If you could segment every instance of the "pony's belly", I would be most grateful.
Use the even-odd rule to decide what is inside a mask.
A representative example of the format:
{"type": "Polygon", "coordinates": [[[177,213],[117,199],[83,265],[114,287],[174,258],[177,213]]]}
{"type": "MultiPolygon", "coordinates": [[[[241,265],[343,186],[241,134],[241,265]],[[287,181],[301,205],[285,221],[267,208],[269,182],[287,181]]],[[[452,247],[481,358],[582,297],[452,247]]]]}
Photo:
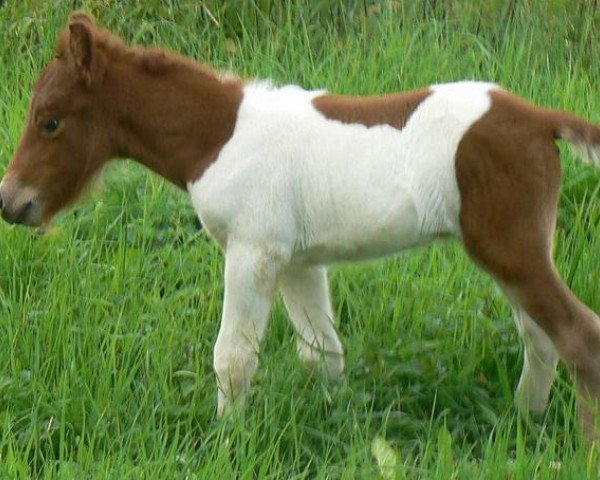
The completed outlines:
{"type": "Polygon", "coordinates": [[[425,243],[435,236],[427,232],[423,232],[415,204],[409,196],[404,196],[404,200],[385,211],[373,211],[368,208],[355,206],[342,214],[332,215],[318,222],[312,221],[308,223],[317,227],[313,232],[308,232],[303,241],[299,241],[292,260],[299,263],[322,264],[347,261],[365,260],[394,254],[404,249],[425,243]]]}

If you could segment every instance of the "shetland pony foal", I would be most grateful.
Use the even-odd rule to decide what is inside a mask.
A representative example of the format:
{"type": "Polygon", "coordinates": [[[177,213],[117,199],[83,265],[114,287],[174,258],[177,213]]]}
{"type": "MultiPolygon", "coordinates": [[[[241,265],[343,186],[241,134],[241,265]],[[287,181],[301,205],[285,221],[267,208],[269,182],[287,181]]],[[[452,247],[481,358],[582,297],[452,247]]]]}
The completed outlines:
{"type": "Polygon", "coordinates": [[[222,321],[214,353],[214,366],[218,380],[218,411],[220,415],[246,390],[257,367],[257,355],[274,294],[280,292],[298,336],[298,353],[307,364],[323,361],[330,376],[337,377],[343,372],[343,349],[334,326],[325,265],[331,262],[383,256],[445,235],[461,239],[472,258],[498,281],[514,307],[525,348],[525,361],[516,396],[520,408],[539,411],[545,408],[559,357],[567,364],[578,385],[580,410],[586,431],[593,435],[600,392],[600,330],[597,316],[576,298],[559,277],[551,258],[560,179],[560,165],[555,139],[560,137],[582,150],[593,162],[600,162],[600,129],[569,114],[535,107],[491,84],[467,82],[433,86],[419,91],[379,97],[355,98],[224,78],[205,67],[160,49],[128,48],[82,13],[73,14],[58,43],[58,53],[36,84],[23,138],[0,186],[2,217],[13,224],[40,225],[75,198],[93,175],[111,158],[132,157],[188,192],[204,226],[225,252],[225,292],[222,321]]]}

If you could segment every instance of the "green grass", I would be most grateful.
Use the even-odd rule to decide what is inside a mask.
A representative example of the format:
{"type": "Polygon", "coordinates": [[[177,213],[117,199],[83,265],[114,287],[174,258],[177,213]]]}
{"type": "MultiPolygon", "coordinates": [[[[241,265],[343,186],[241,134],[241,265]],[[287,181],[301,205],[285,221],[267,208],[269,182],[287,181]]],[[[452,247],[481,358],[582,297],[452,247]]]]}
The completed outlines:
{"type": "MultiPolygon", "coordinates": [[[[20,227],[0,226],[0,478],[379,478],[594,478],[596,454],[585,453],[574,413],[574,394],[565,371],[561,371],[545,416],[525,424],[513,408],[513,392],[523,357],[508,305],[490,281],[469,262],[459,245],[440,244],[381,262],[333,268],[330,281],[347,355],[347,379],[334,385],[304,371],[296,358],[293,333],[279,301],[276,305],[247,409],[239,417],[220,422],[215,416],[215,381],[210,363],[221,310],[222,259],[217,249],[199,229],[186,196],[129,161],[108,168],[103,191],[58,219],[56,231],[41,238],[20,227]]],[[[0,8],[0,162],[3,170],[18,143],[33,81],[52,56],[55,39],[72,6],[86,9],[129,41],[162,45],[239,74],[351,93],[388,92],[463,78],[490,79],[542,104],[565,108],[600,123],[599,14],[591,3],[562,0],[543,2],[414,2],[312,1],[149,2],[106,0],[8,2],[0,8]]],[[[594,311],[600,311],[600,223],[598,174],[563,152],[565,176],[556,244],[557,264],[571,287],[594,311]]]]}

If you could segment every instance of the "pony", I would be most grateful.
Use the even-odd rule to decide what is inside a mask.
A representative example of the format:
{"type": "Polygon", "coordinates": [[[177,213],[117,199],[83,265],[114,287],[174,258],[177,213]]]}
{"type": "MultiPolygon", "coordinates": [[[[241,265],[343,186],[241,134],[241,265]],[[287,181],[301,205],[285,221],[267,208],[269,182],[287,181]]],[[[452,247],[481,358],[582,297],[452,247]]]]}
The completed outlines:
{"type": "Polygon", "coordinates": [[[247,390],[258,365],[258,354],[274,296],[280,293],[298,337],[298,354],[308,366],[321,365],[332,379],[344,374],[344,351],[335,326],[327,278],[327,266],[336,261],[352,261],[388,255],[444,237],[461,241],[472,260],[493,277],[513,306],[524,347],[524,363],[515,397],[521,411],[541,412],[547,404],[558,361],[562,359],[576,381],[580,416],[585,433],[595,437],[600,388],[600,329],[598,316],[576,298],[560,277],[551,258],[561,177],[557,138],[570,143],[590,162],[600,166],[600,128],[569,113],[538,107],[494,84],[469,81],[434,85],[419,90],[382,96],[353,97],[220,75],[211,68],[163,49],[130,47],[83,12],[73,13],[58,40],[57,54],[36,82],[22,138],[0,185],[0,214],[9,223],[37,226],[47,224],[56,213],[73,203],[102,167],[111,159],[132,158],[187,192],[206,231],[221,247],[225,256],[222,320],[214,350],[214,368],[218,382],[218,415],[224,415],[247,390]]]}

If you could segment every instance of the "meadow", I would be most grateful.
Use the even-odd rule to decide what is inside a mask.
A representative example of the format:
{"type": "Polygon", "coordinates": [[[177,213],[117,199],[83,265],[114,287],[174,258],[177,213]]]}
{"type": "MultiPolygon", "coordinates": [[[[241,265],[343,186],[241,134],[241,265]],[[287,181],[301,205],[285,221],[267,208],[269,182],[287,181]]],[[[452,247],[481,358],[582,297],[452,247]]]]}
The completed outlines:
{"type": "MultiPolygon", "coordinates": [[[[599,452],[585,450],[576,420],[573,389],[562,366],[545,415],[524,421],[513,406],[513,393],[522,365],[521,347],[508,303],[489,279],[472,264],[459,245],[449,241],[376,262],[333,267],[330,286],[347,357],[346,380],[336,384],[303,370],[296,356],[294,335],[280,301],[275,304],[257,375],[245,411],[226,421],[217,420],[212,348],[218,331],[222,293],[222,255],[201,229],[186,195],[131,161],[117,161],[105,171],[102,188],[57,218],[54,230],[42,237],[27,229],[0,224],[0,478],[363,479],[467,479],[596,478],[599,452]]],[[[164,46],[242,76],[354,94],[384,93],[466,78],[493,81],[540,104],[566,109],[600,123],[600,8],[597,3],[571,0],[449,1],[235,0],[231,1],[0,0],[0,174],[17,146],[26,115],[32,84],[53,55],[55,40],[72,9],[84,9],[131,43],[164,46]]],[[[555,248],[558,268],[573,291],[596,312],[600,312],[600,174],[562,149],[564,178],[555,248]]]]}

